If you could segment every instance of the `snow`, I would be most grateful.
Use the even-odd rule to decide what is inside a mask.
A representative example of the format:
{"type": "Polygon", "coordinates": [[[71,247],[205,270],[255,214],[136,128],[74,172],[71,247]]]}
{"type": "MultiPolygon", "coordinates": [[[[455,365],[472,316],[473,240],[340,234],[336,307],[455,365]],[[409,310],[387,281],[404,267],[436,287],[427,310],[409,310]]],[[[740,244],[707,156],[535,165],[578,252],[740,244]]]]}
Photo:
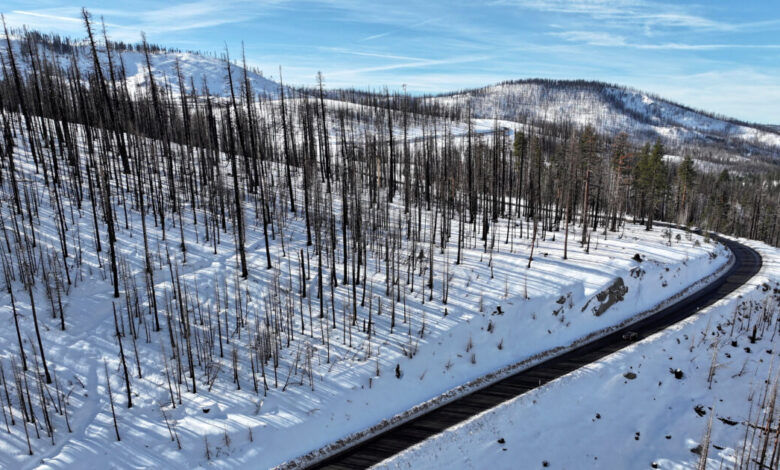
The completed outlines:
{"type": "Polygon", "coordinates": [[[633,90],[596,82],[548,82],[537,80],[528,80],[515,83],[505,83],[460,93],[431,98],[435,103],[447,106],[462,106],[470,101],[474,117],[489,119],[494,117],[521,122],[572,122],[581,127],[591,125],[601,132],[611,136],[624,131],[637,140],[652,140],[660,136],[666,140],[665,144],[674,146],[695,143],[719,142],[719,151],[732,155],[751,156],[747,149],[758,150],[767,154],[772,161],[777,161],[780,148],[780,133],[766,127],[759,127],[732,122],[725,118],[712,116],[633,90]],[[732,144],[739,144],[732,149],[732,144]]]}
{"type": "MultiPolygon", "coordinates": [[[[722,171],[731,169],[732,173],[736,174],[740,174],[740,170],[735,170],[733,164],[735,163],[739,163],[740,158],[734,157],[730,163],[732,164],[713,162],[700,159],[692,159],[695,170],[710,173],[719,173],[722,171]]],[[[676,155],[663,155],[663,161],[677,165],[683,162],[684,157],[676,155]]]]}
{"type": "MultiPolygon", "coordinates": [[[[187,93],[191,92],[191,76],[198,95],[204,95],[207,87],[210,94],[223,97],[230,97],[225,61],[223,58],[188,52],[150,52],[152,71],[159,86],[164,84],[169,85],[175,97],[179,97],[179,85],[176,64],[178,60],[187,93]]],[[[148,75],[144,53],[133,50],[119,52],[113,50],[112,57],[116,73],[121,69],[120,56],[124,64],[127,77],[128,89],[132,95],[146,91],[148,87],[148,75]]],[[[274,98],[279,94],[279,84],[266,78],[262,74],[248,69],[247,76],[255,93],[274,98]]],[[[84,72],[94,70],[92,55],[89,47],[85,44],[76,46],[76,62],[86,83],[84,72]]],[[[39,45],[45,56],[56,61],[66,71],[71,65],[71,55],[55,53],[46,49],[44,45],[39,45]]],[[[17,39],[13,39],[12,44],[19,66],[24,73],[29,66],[29,57],[21,53],[21,42],[17,39]]],[[[231,63],[231,71],[233,75],[234,87],[238,90],[243,82],[243,67],[231,63]]],[[[98,53],[105,77],[109,77],[108,61],[104,45],[98,45],[98,53]]],[[[0,44],[0,49],[5,54],[6,45],[4,39],[0,44]]]]}
{"type": "MultiPolygon", "coordinates": [[[[395,330],[390,334],[390,302],[384,292],[385,274],[373,248],[369,251],[368,268],[370,286],[365,307],[358,307],[359,323],[347,333],[344,321],[352,286],[340,284],[334,304],[338,329],[329,328],[330,310],[319,320],[316,268],[307,280],[309,296],[290,319],[294,338],[281,346],[278,370],[267,364],[268,396],[253,391],[249,360],[253,339],[266,333],[265,320],[274,313],[265,307],[298,300],[297,258],[289,255],[301,250],[314,261],[315,255],[306,245],[303,215],[290,216],[270,248],[275,269],[266,270],[260,217],[250,196],[244,204],[250,277],[246,282],[236,278],[235,250],[229,228],[216,248],[204,239],[203,224],[193,225],[192,208],[183,203],[186,263],[179,248],[178,227],[168,218],[165,238],[148,216],[157,300],[161,308],[161,332],[152,331],[152,316],[146,303],[132,322],[140,333],[134,346],[129,331],[122,337],[132,378],[133,408],[127,408],[111,303],[115,303],[124,331],[130,328],[127,298],[112,299],[106,255],[96,256],[89,199],[80,209],[65,202],[70,247],[82,261],[81,269],[71,263],[72,284],[63,298],[67,330],[62,331],[40,283],[34,292],[47,360],[67,398],[72,433],[67,432],[64,415],[53,414],[54,439],[32,437],[34,455],[29,457],[23,430],[18,423],[0,441],[0,467],[9,468],[195,467],[268,468],[357,433],[506,367],[560,349],[657,306],[661,299],[674,296],[727,265],[728,251],[693,234],[629,225],[622,233],[593,234],[589,254],[576,242],[581,229],[574,228],[569,240],[569,260],[563,261],[563,233],[539,239],[531,269],[526,268],[529,253],[528,224],[523,220],[508,244],[504,242],[508,221],[497,224],[496,249],[491,258],[477,238],[467,235],[462,264],[455,266],[452,242],[443,255],[436,245],[433,299],[422,289],[428,273],[414,273],[414,290],[402,281],[395,330]],[[202,343],[219,315],[232,332],[222,358],[212,343],[213,365],[217,379],[209,384],[203,368],[197,367],[198,394],[190,393],[187,379],[181,385],[181,402],[172,407],[164,366],[172,367],[165,306],[169,304],[174,330],[178,312],[166,260],[168,253],[181,274],[195,329],[202,343]],[[628,289],[624,299],[597,316],[594,297],[621,277],[628,289]],[[108,367],[122,441],[115,439],[103,365],[108,367]],[[442,303],[442,283],[445,264],[451,275],[449,301],[442,303]],[[369,339],[360,324],[373,308],[374,335],[369,339]],[[232,380],[231,353],[237,351],[241,390],[232,380]],[[235,330],[239,302],[248,327],[235,330]],[[273,283],[281,284],[279,298],[273,297],[273,283]],[[313,326],[305,302],[312,301],[313,326]],[[330,338],[330,349],[321,343],[323,334],[330,338]],[[640,252],[643,262],[631,259],[640,252]]],[[[144,290],[144,265],[139,212],[118,207],[118,253],[129,281],[121,283],[121,291],[144,290]]],[[[60,245],[48,188],[34,195],[41,215],[34,228],[41,252],[56,255],[60,245]]],[[[0,357],[9,378],[12,358],[19,355],[8,293],[0,292],[0,357]]],[[[18,280],[12,285],[27,353],[35,341],[29,299],[18,280]]],[[[20,180],[39,180],[22,134],[18,134],[16,151],[20,180]]],[[[425,234],[434,214],[423,210],[421,224],[425,234]]],[[[401,215],[403,209],[400,199],[390,207],[393,218],[401,215]]],[[[9,227],[15,217],[2,205],[2,216],[9,227]]],[[[333,203],[337,219],[341,217],[338,197],[333,203]]],[[[281,180],[281,168],[268,167],[281,180]]]]}
{"type": "Polygon", "coordinates": [[[653,462],[657,468],[672,469],[697,468],[700,456],[691,451],[702,444],[708,423],[713,415],[707,469],[733,468],[740,457],[748,422],[756,422],[768,412],[769,402],[762,399],[769,384],[777,380],[778,326],[780,319],[780,250],[757,242],[739,240],[758,250],[764,259],[761,272],[731,295],[684,321],[605,358],[488,411],[434,437],[376,466],[383,469],[421,468],[484,468],[488,461],[492,468],[517,468],[517,462],[525,462],[525,468],[541,468],[544,461],[552,468],[649,468],[653,462]],[[751,342],[752,326],[758,324],[759,339],[751,342]],[[669,371],[680,369],[684,375],[679,380],[669,371]],[[628,371],[637,375],[633,381],[625,377],[628,371]],[[716,366],[710,383],[710,365],[716,366]],[[760,317],[770,320],[761,324],[760,317]]]}

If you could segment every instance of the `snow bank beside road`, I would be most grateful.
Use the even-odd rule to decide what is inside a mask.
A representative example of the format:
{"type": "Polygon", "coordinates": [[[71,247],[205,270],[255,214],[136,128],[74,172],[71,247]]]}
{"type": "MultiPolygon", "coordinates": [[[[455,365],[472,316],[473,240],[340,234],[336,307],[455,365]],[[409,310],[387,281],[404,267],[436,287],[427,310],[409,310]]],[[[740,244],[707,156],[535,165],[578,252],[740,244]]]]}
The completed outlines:
{"type": "MultiPolygon", "coordinates": [[[[732,468],[737,462],[751,458],[743,449],[746,427],[765,421],[770,401],[764,399],[769,384],[777,379],[776,367],[772,368],[779,351],[777,330],[780,319],[780,254],[777,249],[756,242],[744,241],[762,254],[764,262],[761,272],[729,297],[678,324],[591,365],[578,370],[476,417],[380,464],[377,468],[484,468],[489,461],[491,468],[517,468],[517,462],[524,462],[524,468],[651,468],[695,468],[703,451],[707,450],[708,468],[732,468]],[[712,415],[712,427],[707,446],[705,434],[712,415]],[[753,326],[757,326],[757,335],[753,338],[753,326]]],[[[755,438],[753,454],[761,440],[755,438]]]]}

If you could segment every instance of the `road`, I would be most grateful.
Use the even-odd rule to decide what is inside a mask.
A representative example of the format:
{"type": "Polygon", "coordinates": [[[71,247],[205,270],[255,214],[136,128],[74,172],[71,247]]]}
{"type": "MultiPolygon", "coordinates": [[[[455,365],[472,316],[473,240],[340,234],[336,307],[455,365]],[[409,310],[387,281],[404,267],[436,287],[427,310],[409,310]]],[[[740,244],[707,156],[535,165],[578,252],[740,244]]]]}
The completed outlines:
{"type": "Polygon", "coordinates": [[[314,465],[309,469],[329,469],[334,470],[367,468],[420,442],[489,409],[624,348],[631,342],[623,338],[627,332],[637,333],[639,338],[651,335],[687,317],[725,297],[741,286],[760,270],[762,262],[760,255],[754,250],[735,241],[720,239],[735,255],[734,265],[719,278],[697,292],[650,317],[562,355],[551,359],[462,397],[351,447],[314,465]]]}

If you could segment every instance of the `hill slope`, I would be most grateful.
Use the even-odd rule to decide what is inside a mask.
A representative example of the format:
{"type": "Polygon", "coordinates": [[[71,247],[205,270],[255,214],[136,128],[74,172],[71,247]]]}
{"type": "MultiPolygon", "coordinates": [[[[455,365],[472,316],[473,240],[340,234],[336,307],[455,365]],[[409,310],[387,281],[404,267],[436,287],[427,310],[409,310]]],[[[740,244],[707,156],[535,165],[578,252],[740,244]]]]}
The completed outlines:
{"type": "MultiPolygon", "coordinates": [[[[190,91],[190,77],[198,95],[205,95],[207,89],[210,94],[225,97],[229,96],[225,63],[223,58],[190,52],[155,50],[151,55],[152,70],[159,85],[169,84],[174,94],[178,94],[179,90],[176,68],[177,61],[187,90],[190,91]]],[[[112,58],[116,69],[121,69],[120,57],[124,67],[130,94],[146,89],[148,85],[148,76],[144,52],[130,48],[120,52],[112,51],[112,58]]],[[[44,39],[38,38],[37,45],[48,58],[55,59],[60,66],[67,69],[72,63],[70,51],[74,53],[79,68],[82,72],[93,70],[91,50],[86,43],[76,43],[72,46],[57,47],[44,39]]],[[[248,68],[247,76],[255,92],[272,98],[278,96],[279,84],[264,77],[262,73],[248,68]]],[[[24,72],[30,68],[29,54],[24,53],[26,42],[14,37],[12,44],[16,57],[21,59],[18,64],[24,72]]],[[[232,63],[231,67],[234,83],[237,88],[243,79],[243,67],[232,63]]],[[[105,73],[108,77],[108,61],[104,45],[98,45],[99,55],[105,73]]],[[[0,44],[0,49],[4,56],[7,48],[4,40],[0,44]]]]}
{"type": "Polygon", "coordinates": [[[487,87],[434,97],[432,102],[447,107],[464,107],[470,102],[473,117],[503,119],[524,122],[538,122],[559,123],[570,121],[579,126],[590,124],[606,134],[626,132],[635,137],[651,140],[660,137],[667,146],[674,148],[686,144],[695,144],[718,148],[734,156],[741,155],[775,163],[780,161],[780,131],[776,128],[746,123],[696,110],[640,91],[600,82],[574,81],[559,81],[535,79],[509,82],[487,87]]]}

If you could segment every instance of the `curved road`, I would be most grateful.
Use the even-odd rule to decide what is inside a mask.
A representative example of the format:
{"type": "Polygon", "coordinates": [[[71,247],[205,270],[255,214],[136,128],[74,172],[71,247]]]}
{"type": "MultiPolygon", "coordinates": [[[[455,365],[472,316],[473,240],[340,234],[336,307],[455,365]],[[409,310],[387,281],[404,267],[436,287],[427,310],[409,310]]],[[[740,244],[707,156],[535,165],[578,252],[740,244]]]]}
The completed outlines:
{"type": "Polygon", "coordinates": [[[754,250],[735,241],[720,239],[735,255],[735,264],[718,279],[690,296],[643,320],[595,341],[518,373],[453,401],[345,450],[308,468],[315,469],[360,469],[367,468],[477,414],[600,359],[625,347],[631,343],[622,337],[627,332],[635,332],[642,338],[657,332],[691,315],[725,297],[741,286],[760,270],[762,263],[760,255],[754,250]]]}

